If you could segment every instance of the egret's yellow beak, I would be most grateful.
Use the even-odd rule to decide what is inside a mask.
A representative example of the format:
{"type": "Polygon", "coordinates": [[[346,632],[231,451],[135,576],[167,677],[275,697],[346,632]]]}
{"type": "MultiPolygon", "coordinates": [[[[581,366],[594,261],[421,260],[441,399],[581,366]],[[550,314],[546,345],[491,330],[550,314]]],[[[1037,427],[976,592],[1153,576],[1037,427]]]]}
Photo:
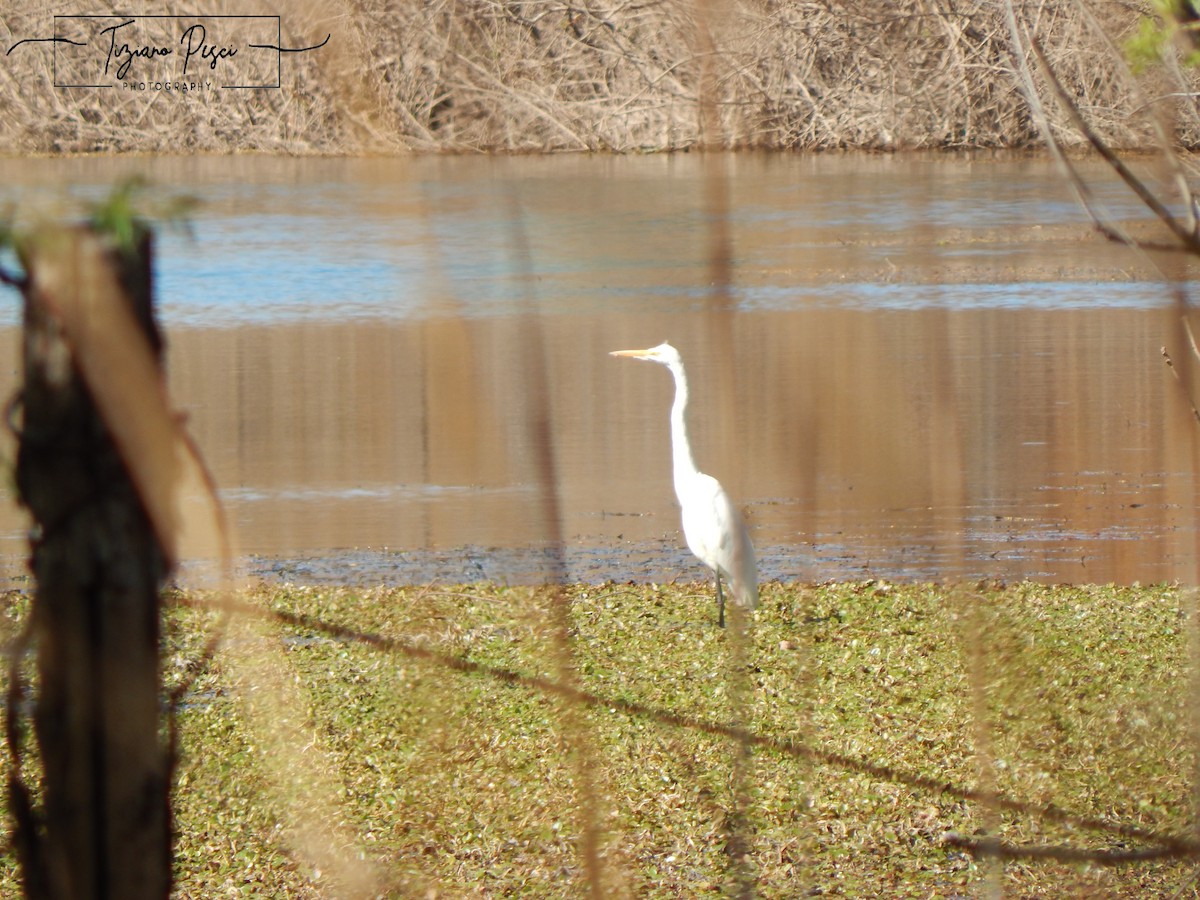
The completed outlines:
{"type": "Polygon", "coordinates": [[[609,355],[622,357],[645,358],[653,352],[649,349],[644,349],[640,350],[625,350],[611,351],[609,355]]]}

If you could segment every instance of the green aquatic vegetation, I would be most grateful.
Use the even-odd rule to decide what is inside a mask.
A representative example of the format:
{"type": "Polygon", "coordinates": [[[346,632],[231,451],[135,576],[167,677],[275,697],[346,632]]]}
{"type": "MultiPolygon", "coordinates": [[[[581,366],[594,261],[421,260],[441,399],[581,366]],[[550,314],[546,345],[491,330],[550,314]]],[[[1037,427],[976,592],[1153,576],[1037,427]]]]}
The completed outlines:
{"type": "MultiPolygon", "coordinates": [[[[244,597],[270,623],[272,652],[298,692],[305,759],[318,768],[334,793],[322,824],[347,858],[371,865],[387,895],[561,897],[586,892],[581,834],[596,829],[605,896],[719,896],[748,868],[759,896],[947,896],[974,892],[989,870],[964,845],[989,840],[1042,855],[1009,860],[998,877],[1014,897],[1169,895],[1188,881],[1187,859],[1106,864],[1077,856],[1148,848],[1192,834],[1195,763],[1189,594],[1170,587],[931,586],[870,583],[767,586],[740,653],[735,630],[714,627],[711,592],[703,585],[575,585],[559,590],[486,586],[368,590],[262,587],[244,597]],[[567,654],[555,629],[555,604],[568,604],[567,654]],[[582,751],[590,764],[585,786],[572,759],[582,751]],[[750,748],[736,775],[739,741],[750,748]]],[[[307,808],[243,702],[233,654],[219,652],[194,680],[180,714],[180,755],[175,796],[178,896],[335,896],[333,877],[296,848],[287,824],[307,808]]],[[[168,609],[165,667],[171,685],[189,677],[217,618],[201,596],[180,595],[168,609]]],[[[28,612],[14,594],[3,621],[13,629],[28,612]]],[[[0,869],[0,894],[16,883],[10,857],[0,869]]]]}
{"type": "Polygon", "coordinates": [[[190,195],[180,195],[167,198],[156,197],[148,189],[149,183],[141,176],[130,176],[118,182],[104,199],[88,205],[88,223],[98,233],[108,235],[117,249],[126,255],[133,256],[137,251],[139,243],[151,229],[152,221],[189,231],[191,215],[198,204],[198,199],[190,195]]]}

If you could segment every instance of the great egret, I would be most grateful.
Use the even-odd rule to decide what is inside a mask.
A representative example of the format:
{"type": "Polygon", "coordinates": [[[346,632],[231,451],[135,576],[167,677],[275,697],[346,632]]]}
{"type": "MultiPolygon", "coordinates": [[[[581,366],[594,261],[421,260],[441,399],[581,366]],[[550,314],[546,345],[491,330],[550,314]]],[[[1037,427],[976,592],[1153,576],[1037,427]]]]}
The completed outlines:
{"type": "Polygon", "coordinates": [[[689,395],[686,375],[680,354],[673,346],[666,342],[650,349],[613,351],[609,355],[652,361],[666,366],[674,376],[676,392],[671,412],[671,427],[675,491],[681,507],[683,532],[689,549],[716,575],[719,626],[724,627],[724,596],[722,590],[722,577],[726,578],[738,606],[748,610],[755,608],[758,600],[756,566],[753,547],[741,515],[716,479],[699,471],[694,461],[687,435],[685,418],[689,395]]]}

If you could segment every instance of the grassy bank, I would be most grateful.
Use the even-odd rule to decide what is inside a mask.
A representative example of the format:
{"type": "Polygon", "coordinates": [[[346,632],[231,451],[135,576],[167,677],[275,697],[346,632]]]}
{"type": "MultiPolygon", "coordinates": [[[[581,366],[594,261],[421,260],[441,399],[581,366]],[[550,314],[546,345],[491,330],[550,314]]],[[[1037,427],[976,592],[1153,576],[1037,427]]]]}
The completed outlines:
{"type": "MultiPolygon", "coordinates": [[[[181,711],[176,801],[178,896],[501,896],[581,896],[591,868],[609,896],[680,897],[715,895],[752,880],[760,897],[842,896],[946,897],[969,893],[990,877],[1021,897],[1168,895],[1188,882],[1192,866],[1170,842],[1193,830],[1194,720],[1184,596],[1173,589],[1035,586],[966,590],[867,583],[816,587],[768,586],[746,645],[714,626],[714,601],[704,586],[575,586],[564,592],[484,587],[363,591],[262,588],[245,601],[268,615],[238,614],[217,657],[192,686],[181,711]],[[968,847],[997,841],[1010,858],[1000,868],[968,847]]],[[[217,616],[197,597],[182,596],[170,614],[170,678],[177,683],[197,659],[217,616]]],[[[11,626],[25,615],[26,599],[10,594],[6,611],[11,626]]],[[[4,858],[0,895],[14,895],[12,854],[4,858]]]]}
{"type": "MultiPolygon", "coordinates": [[[[696,147],[864,149],[1022,147],[1040,143],[1014,82],[1003,4],[980,0],[949,4],[904,0],[884,6],[864,0],[769,4],[693,1],[615,5],[586,2],[474,0],[387,4],[374,0],[344,0],[331,6],[297,2],[279,8],[284,47],[309,47],[331,38],[319,51],[284,55],[279,90],[202,90],[190,94],[54,87],[52,44],[21,44],[0,67],[0,152],[213,152],[358,153],[370,151],[663,151],[696,147]]],[[[1134,33],[1150,4],[1051,0],[1018,10],[1038,36],[1048,61],[1100,135],[1118,147],[1149,143],[1153,135],[1123,77],[1119,46],[1134,33]]],[[[16,0],[0,18],[0,44],[50,35],[53,18],[32,0],[16,0]]],[[[175,15],[245,13],[240,5],[186,3],[171,7],[175,15]]],[[[71,14],[112,14],[110,6],[84,1],[71,14]]],[[[1065,113],[1051,106],[1048,113],[1063,133],[1075,133],[1065,113]]],[[[1194,125],[1179,125],[1184,143],[1196,144],[1194,125]]]]}

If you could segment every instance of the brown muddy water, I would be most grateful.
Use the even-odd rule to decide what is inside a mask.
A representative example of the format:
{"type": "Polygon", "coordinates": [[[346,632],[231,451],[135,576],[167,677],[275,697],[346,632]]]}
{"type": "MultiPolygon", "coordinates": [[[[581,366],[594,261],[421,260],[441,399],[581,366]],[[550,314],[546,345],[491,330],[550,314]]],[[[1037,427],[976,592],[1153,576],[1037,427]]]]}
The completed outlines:
{"type": "MultiPolygon", "coordinates": [[[[668,421],[672,379],[661,367],[608,357],[608,351],[672,341],[682,352],[692,380],[691,430],[696,459],[744,504],[764,580],[1025,578],[1079,582],[1196,580],[1195,424],[1159,349],[1179,342],[1178,313],[1153,264],[1096,238],[1048,162],[990,157],[693,156],[374,160],[193,159],[8,161],[0,204],[16,203],[24,220],[68,214],[122,175],[139,168],[166,194],[189,192],[203,200],[188,234],[164,233],[157,270],[172,393],[220,486],[247,572],[269,578],[366,583],[704,578],[704,570],[684,549],[671,485],[668,421]]],[[[6,479],[0,494],[0,575],[10,582],[22,576],[26,525],[6,479]]],[[[15,294],[0,315],[3,396],[15,390],[19,303],[15,294]]],[[[1098,167],[1086,170],[1116,218],[1135,219],[1141,212],[1098,167]]]]}

